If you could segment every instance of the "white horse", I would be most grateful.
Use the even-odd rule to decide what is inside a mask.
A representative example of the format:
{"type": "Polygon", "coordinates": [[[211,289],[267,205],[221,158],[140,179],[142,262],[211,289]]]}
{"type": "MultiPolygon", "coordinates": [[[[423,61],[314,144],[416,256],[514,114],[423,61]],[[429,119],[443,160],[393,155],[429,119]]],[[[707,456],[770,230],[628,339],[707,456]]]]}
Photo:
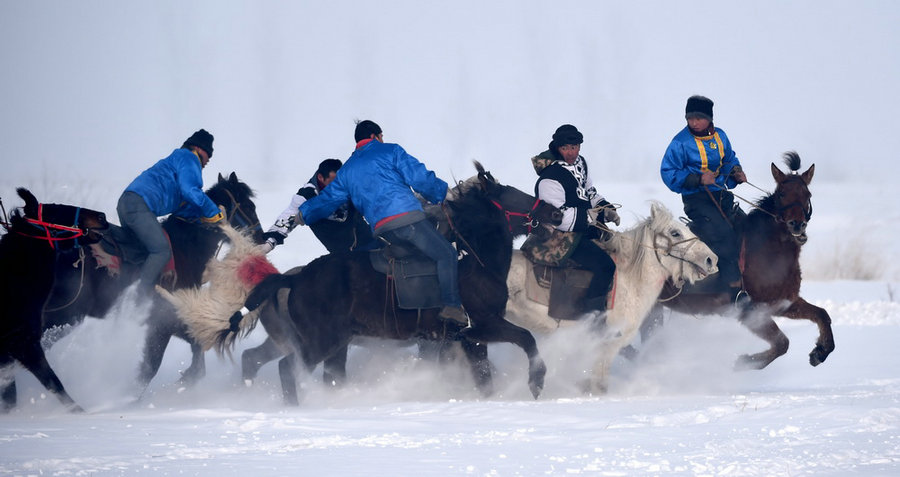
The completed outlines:
{"type": "MultiPolygon", "coordinates": [[[[682,223],[674,218],[671,212],[660,203],[654,201],[651,205],[651,216],[632,228],[623,232],[615,232],[609,241],[602,243],[602,247],[609,253],[617,265],[616,277],[611,299],[612,306],[606,313],[604,330],[600,338],[590,382],[591,392],[606,392],[610,366],[620,351],[634,339],[642,323],[656,302],[667,279],[671,279],[680,287],[686,282],[694,283],[717,271],[717,256],[682,223]]],[[[534,280],[526,259],[521,252],[515,251],[507,281],[509,296],[505,319],[534,333],[549,333],[563,326],[574,324],[576,321],[560,321],[548,316],[548,306],[528,299],[525,280],[534,280]]]]}

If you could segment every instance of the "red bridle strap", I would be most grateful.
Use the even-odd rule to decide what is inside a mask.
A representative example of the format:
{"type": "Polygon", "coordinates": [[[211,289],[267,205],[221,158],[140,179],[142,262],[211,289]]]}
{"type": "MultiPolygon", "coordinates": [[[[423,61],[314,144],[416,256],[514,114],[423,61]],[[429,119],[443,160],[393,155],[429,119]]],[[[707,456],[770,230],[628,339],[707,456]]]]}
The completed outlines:
{"type": "Polygon", "coordinates": [[[512,232],[512,226],[510,218],[514,216],[517,217],[522,217],[526,219],[528,230],[529,235],[532,229],[532,220],[531,213],[535,211],[538,206],[541,200],[537,198],[529,213],[525,213],[515,212],[507,210],[498,202],[492,199],[491,202],[499,209],[504,212],[505,216],[507,220],[510,232],[512,232]]]}
{"type": "MultiPolygon", "coordinates": [[[[43,229],[43,236],[36,236],[21,234],[34,238],[38,238],[42,240],[46,240],[52,248],[56,248],[55,242],[75,239],[84,236],[84,232],[80,228],[50,223],[43,220],[43,204],[38,204],[38,219],[25,218],[27,222],[39,228],[43,229]],[[61,237],[55,236],[54,231],[68,232],[75,234],[71,236],[61,237]]],[[[77,224],[77,215],[76,222],[77,224]]]]}

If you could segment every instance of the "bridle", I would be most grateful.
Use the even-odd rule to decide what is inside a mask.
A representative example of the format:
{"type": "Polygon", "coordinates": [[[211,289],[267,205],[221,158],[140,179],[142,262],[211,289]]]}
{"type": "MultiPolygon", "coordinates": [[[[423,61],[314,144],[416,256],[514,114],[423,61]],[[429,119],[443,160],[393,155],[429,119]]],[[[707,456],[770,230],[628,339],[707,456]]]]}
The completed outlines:
{"type": "Polygon", "coordinates": [[[523,225],[527,226],[527,234],[531,233],[532,229],[539,226],[540,222],[532,216],[542,201],[540,199],[536,199],[529,212],[525,213],[512,211],[505,209],[496,199],[491,199],[491,203],[495,205],[500,210],[503,212],[506,218],[510,232],[513,232],[513,229],[511,217],[522,217],[524,221],[523,225]]]}
{"type": "Polygon", "coordinates": [[[73,221],[73,225],[69,226],[48,222],[43,219],[43,204],[38,204],[38,213],[36,219],[24,217],[26,222],[39,231],[35,234],[31,234],[24,231],[15,230],[17,234],[31,238],[47,241],[53,250],[57,250],[59,242],[74,240],[76,248],[80,246],[78,239],[88,235],[90,228],[81,228],[77,226],[82,208],[76,207],[73,221]]]}
{"type": "Polygon", "coordinates": [[[230,211],[226,209],[226,220],[240,228],[253,229],[260,227],[260,223],[258,220],[254,221],[247,212],[244,211],[241,204],[228,189],[224,189],[231,202],[231,207],[230,211]]]}

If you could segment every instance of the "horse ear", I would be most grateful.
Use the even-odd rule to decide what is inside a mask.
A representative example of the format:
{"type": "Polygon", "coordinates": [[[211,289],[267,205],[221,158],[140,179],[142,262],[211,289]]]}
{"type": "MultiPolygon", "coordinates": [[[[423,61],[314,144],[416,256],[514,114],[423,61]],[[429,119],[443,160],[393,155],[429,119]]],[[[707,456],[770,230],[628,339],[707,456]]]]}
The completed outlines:
{"type": "Polygon", "coordinates": [[[233,184],[237,184],[239,182],[235,172],[231,172],[230,176],[229,177],[229,182],[233,184]]]}
{"type": "Polygon", "coordinates": [[[218,173],[218,182],[220,183],[225,181],[224,175],[223,177],[221,173],[218,173]]]}
{"type": "Polygon", "coordinates": [[[805,184],[809,185],[811,181],[814,174],[815,165],[813,164],[807,171],[801,174],[801,177],[805,184]]]}
{"type": "Polygon", "coordinates": [[[36,217],[38,214],[38,208],[39,204],[35,196],[27,189],[21,187],[16,189],[18,194],[25,202],[25,208],[24,206],[25,215],[31,217],[36,217]]]}
{"type": "Polygon", "coordinates": [[[781,184],[779,183],[783,182],[786,177],[786,175],[773,163],[771,163],[771,168],[773,177],[777,183],[781,184]]]}

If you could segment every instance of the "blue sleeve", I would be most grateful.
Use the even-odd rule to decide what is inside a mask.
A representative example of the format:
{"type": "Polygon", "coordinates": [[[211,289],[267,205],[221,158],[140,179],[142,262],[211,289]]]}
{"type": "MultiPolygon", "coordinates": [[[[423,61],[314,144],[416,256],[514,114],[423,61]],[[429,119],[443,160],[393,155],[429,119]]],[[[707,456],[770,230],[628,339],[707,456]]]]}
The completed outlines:
{"type": "Polygon", "coordinates": [[[691,172],[689,168],[685,163],[686,157],[682,143],[673,139],[666,151],[662,160],[660,170],[661,178],[670,190],[677,193],[681,193],[684,191],[683,184],[691,172]]]}
{"type": "Polygon", "coordinates": [[[299,206],[299,210],[303,218],[305,224],[310,225],[328,217],[339,207],[350,199],[349,192],[343,183],[340,169],[335,179],[316,196],[309,199],[299,206]]]}
{"type": "Polygon", "coordinates": [[[176,180],[181,194],[184,200],[194,206],[201,211],[204,217],[208,218],[216,216],[220,212],[218,206],[206,195],[202,189],[202,181],[201,168],[199,160],[193,153],[189,152],[186,154],[180,154],[176,156],[178,161],[176,170],[177,174],[176,180]]]}
{"type": "Polygon", "coordinates": [[[400,173],[404,180],[412,189],[420,194],[432,203],[438,204],[442,202],[446,196],[448,185],[446,182],[438,178],[433,172],[429,170],[417,159],[408,154],[402,147],[397,146],[395,153],[395,167],[400,173]]]}

